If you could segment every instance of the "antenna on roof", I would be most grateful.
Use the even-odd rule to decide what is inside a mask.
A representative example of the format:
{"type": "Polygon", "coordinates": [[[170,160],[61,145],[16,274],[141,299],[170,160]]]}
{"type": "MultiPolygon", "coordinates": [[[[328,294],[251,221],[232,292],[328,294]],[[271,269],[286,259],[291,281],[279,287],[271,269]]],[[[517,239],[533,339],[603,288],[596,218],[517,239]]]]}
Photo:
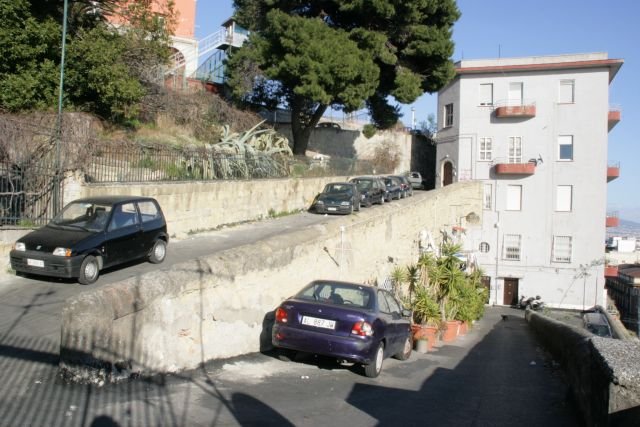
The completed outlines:
{"type": "Polygon", "coordinates": [[[501,58],[501,46],[499,43],[498,48],[498,58],[501,58]]]}

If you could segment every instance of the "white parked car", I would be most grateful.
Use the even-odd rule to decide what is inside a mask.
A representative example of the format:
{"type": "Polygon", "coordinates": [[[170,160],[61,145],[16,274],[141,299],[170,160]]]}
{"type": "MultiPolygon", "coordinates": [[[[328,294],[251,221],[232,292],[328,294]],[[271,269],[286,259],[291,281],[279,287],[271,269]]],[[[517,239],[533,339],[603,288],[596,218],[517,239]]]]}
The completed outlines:
{"type": "Polygon", "coordinates": [[[408,179],[413,189],[424,189],[423,181],[422,177],[420,173],[413,171],[415,172],[410,172],[407,176],[408,179]]]}

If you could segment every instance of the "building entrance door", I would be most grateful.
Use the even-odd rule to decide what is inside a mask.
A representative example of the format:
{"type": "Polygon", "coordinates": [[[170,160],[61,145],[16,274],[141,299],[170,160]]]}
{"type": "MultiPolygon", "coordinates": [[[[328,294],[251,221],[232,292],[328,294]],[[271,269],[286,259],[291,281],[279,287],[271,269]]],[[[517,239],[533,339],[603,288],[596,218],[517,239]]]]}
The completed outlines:
{"type": "Polygon", "coordinates": [[[443,171],[442,186],[446,186],[452,184],[453,182],[453,166],[451,162],[445,162],[443,166],[443,171]]]}
{"type": "Polygon", "coordinates": [[[519,279],[509,278],[504,278],[504,290],[503,303],[504,305],[513,306],[517,305],[518,288],[519,284],[519,279]]]}

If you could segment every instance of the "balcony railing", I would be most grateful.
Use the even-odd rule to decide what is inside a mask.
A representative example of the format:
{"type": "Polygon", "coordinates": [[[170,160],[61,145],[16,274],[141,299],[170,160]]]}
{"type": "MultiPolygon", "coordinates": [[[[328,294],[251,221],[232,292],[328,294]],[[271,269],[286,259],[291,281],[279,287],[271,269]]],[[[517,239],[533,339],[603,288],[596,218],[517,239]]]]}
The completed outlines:
{"type": "Polygon", "coordinates": [[[536,163],[532,161],[525,163],[496,163],[494,170],[496,175],[532,175],[535,173],[536,163]]]}
{"type": "Polygon", "coordinates": [[[530,118],[536,116],[536,106],[535,101],[529,100],[519,100],[517,101],[511,100],[501,101],[494,104],[495,106],[495,116],[499,118],[530,118]]]}
{"type": "Polygon", "coordinates": [[[618,227],[620,223],[619,216],[618,212],[609,212],[608,214],[607,212],[606,223],[606,227],[618,227]]]}
{"type": "Polygon", "coordinates": [[[614,164],[608,165],[607,170],[607,182],[609,182],[619,177],[620,175],[620,165],[621,164],[618,163],[614,164]]]}
{"type": "Polygon", "coordinates": [[[608,129],[609,131],[616,125],[620,122],[621,118],[621,107],[618,105],[612,105],[609,107],[608,116],[608,129]]]}

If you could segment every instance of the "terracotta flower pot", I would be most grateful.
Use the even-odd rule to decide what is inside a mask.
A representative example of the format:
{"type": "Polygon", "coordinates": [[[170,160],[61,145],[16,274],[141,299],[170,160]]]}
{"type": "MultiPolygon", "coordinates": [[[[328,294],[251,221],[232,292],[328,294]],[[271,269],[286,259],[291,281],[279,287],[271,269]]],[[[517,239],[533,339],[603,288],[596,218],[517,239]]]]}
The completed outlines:
{"type": "Polygon", "coordinates": [[[468,322],[466,321],[462,321],[459,326],[458,335],[466,335],[468,331],[468,322]]]}
{"type": "Polygon", "coordinates": [[[450,342],[455,340],[458,334],[459,325],[458,321],[446,321],[446,328],[443,332],[442,336],[442,340],[445,342],[450,342]]]}
{"type": "Polygon", "coordinates": [[[416,325],[412,325],[412,327],[414,342],[425,338],[428,342],[428,350],[432,349],[437,339],[437,328],[432,326],[416,325]]]}

